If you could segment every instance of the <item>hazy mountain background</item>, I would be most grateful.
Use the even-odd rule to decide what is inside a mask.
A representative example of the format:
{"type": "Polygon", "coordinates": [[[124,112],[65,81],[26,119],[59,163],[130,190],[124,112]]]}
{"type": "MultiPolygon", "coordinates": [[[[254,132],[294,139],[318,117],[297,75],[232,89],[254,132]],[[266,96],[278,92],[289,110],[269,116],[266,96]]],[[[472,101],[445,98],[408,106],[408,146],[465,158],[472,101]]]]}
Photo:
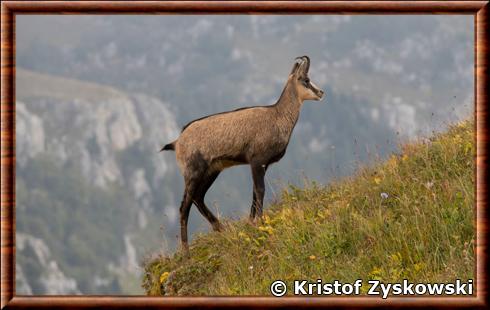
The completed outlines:
{"type": "MultiPolygon", "coordinates": [[[[357,165],[397,150],[397,143],[444,129],[447,123],[472,115],[473,107],[473,16],[107,16],[21,16],[16,17],[16,128],[17,132],[16,209],[17,244],[16,262],[17,294],[140,294],[140,264],[144,256],[160,252],[169,253],[175,249],[178,233],[178,213],[183,181],[178,171],[173,152],[157,153],[160,147],[176,138],[184,124],[201,116],[244,106],[273,104],[278,97],[296,56],[309,55],[312,61],[309,77],[327,93],[324,102],[305,102],[285,158],[271,167],[266,180],[267,201],[289,183],[301,185],[305,178],[322,183],[351,173],[357,165]]],[[[207,196],[208,203],[221,217],[236,218],[247,214],[250,207],[252,185],[248,167],[237,167],[221,174],[207,196]]],[[[191,232],[208,230],[208,223],[192,208],[190,222],[191,232]]]]}

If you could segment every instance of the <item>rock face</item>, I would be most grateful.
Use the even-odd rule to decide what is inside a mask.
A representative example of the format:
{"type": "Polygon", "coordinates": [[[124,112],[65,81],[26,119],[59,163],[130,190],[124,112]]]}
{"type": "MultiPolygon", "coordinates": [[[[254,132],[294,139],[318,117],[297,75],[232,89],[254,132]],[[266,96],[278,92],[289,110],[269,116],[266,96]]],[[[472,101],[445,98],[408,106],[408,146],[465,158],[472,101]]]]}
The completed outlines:
{"type": "MultiPolygon", "coordinates": [[[[18,253],[21,255],[26,252],[31,253],[31,259],[35,259],[41,265],[42,271],[38,278],[34,281],[38,286],[37,291],[42,290],[46,295],[65,294],[79,294],[81,293],[77,286],[76,280],[70,277],[68,277],[59,269],[57,261],[52,257],[49,248],[43,240],[30,235],[17,232],[16,235],[16,245],[18,253]]],[[[33,283],[28,278],[20,264],[16,264],[16,269],[17,285],[16,292],[20,295],[33,293],[30,283],[33,283]]]]}
{"type": "Polygon", "coordinates": [[[45,139],[43,123],[40,117],[32,113],[28,110],[23,102],[18,101],[16,105],[16,131],[19,135],[16,140],[17,155],[16,159],[18,164],[24,165],[28,159],[33,157],[45,150],[45,139]]]}
{"type": "MultiPolygon", "coordinates": [[[[21,225],[17,234],[17,247],[20,258],[16,267],[18,288],[23,294],[72,294],[87,293],[80,290],[74,278],[65,275],[58,262],[50,257],[50,244],[61,240],[44,240],[32,236],[31,226],[22,224],[24,218],[35,211],[35,201],[43,197],[56,201],[49,189],[39,194],[37,186],[45,185],[43,179],[31,182],[32,172],[28,166],[42,156],[48,159],[61,169],[72,167],[79,171],[84,184],[101,192],[109,192],[115,187],[124,191],[133,203],[128,207],[122,203],[120,208],[132,209],[119,211],[129,214],[119,237],[121,245],[121,256],[111,261],[99,262],[118,274],[137,273],[138,261],[142,255],[141,248],[135,247],[133,239],[145,229],[157,210],[167,205],[174,205],[173,196],[162,195],[162,191],[172,192],[174,183],[170,182],[176,172],[174,165],[168,165],[165,161],[165,156],[158,152],[162,145],[176,138],[179,132],[174,115],[166,104],[155,98],[142,94],[128,94],[112,88],[90,83],[50,76],[19,69],[17,73],[16,136],[18,182],[32,185],[25,190],[38,195],[30,202],[19,201],[18,210],[21,225]],[[36,270],[43,270],[36,276],[25,271],[27,262],[22,259],[27,247],[31,247],[35,254],[32,258],[37,264],[36,270]],[[38,283],[33,289],[32,283],[38,283]]],[[[94,274],[94,282],[107,284],[107,275],[94,274]]],[[[98,215],[85,214],[78,215],[82,221],[98,215]]],[[[69,259],[62,264],[66,268],[77,257],[69,259]]],[[[18,195],[25,196],[24,187],[19,186],[18,195]]],[[[43,222],[48,230],[57,223],[43,222]]],[[[115,224],[108,220],[106,229],[115,224]]],[[[48,168],[41,175],[49,173],[48,168]]]]}
{"type": "MultiPolygon", "coordinates": [[[[132,170],[137,185],[132,184],[128,187],[133,191],[142,191],[145,186],[141,183],[156,184],[164,177],[167,167],[156,152],[161,144],[176,137],[179,132],[173,115],[167,105],[157,99],[141,94],[129,95],[111,88],[85,82],[81,82],[43,75],[23,70],[18,70],[19,91],[17,95],[16,111],[17,131],[17,152],[20,166],[40,152],[48,153],[62,163],[68,160],[76,159],[80,163],[84,177],[100,187],[104,187],[111,182],[123,184],[127,181],[122,175],[124,167],[117,160],[117,155],[133,147],[154,151],[151,160],[155,168],[152,180],[141,180],[142,171],[132,170]],[[44,91],[37,93],[29,88],[32,83],[44,91]],[[45,89],[53,89],[49,94],[45,89]]],[[[143,194],[134,192],[139,196],[143,194]]]]}

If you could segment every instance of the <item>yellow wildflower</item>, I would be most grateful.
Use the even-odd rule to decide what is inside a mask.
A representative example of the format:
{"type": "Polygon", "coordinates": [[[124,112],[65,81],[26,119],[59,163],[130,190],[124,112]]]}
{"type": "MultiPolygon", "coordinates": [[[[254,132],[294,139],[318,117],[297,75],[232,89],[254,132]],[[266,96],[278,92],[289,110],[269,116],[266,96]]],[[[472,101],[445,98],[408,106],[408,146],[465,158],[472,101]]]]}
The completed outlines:
{"type": "Polygon", "coordinates": [[[268,226],[260,226],[257,228],[261,231],[267,232],[268,234],[272,234],[273,232],[273,228],[271,226],[267,225],[268,226]]]}
{"type": "Polygon", "coordinates": [[[402,261],[402,257],[400,253],[398,252],[393,254],[392,254],[389,256],[393,262],[398,263],[402,261]]]}
{"type": "Polygon", "coordinates": [[[314,255],[310,255],[309,258],[311,260],[315,260],[316,258],[316,256],[314,255]]]}
{"type": "Polygon", "coordinates": [[[381,269],[378,267],[374,267],[372,271],[370,272],[370,276],[379,276],[381,273],[381,269]]]}
{"type": "Polygon", "coordinates": [[[425,267],[425,264],[423,263],[416,263],[415,265],[414,263],[414,268],[416,272],[420,271],[421,270],[425,267]]]}
{"type": "Polygon", "coordinates": [[[375,177],[374,180],[375,183],[379,185],[381,182],[381,178],[377,177],[375,177]]]}
{"type": "Polygon", "coordinates": [[[161,275],[159,281],[160,279],[160,283],[164,283],[167,279],[169,275],[169,272],[163,272],[161,275]]]}
{"type": "Polygon", "coordinates": [[[409,158],[408,157],[405,153],[402,158],[403,161],[405,161],[409,158]]]}
{"type": "Polygon", "coordinates": [[[268,226],[271,222],[270,218],[267,214],[266,216],[265,214],[264,219],[265,224],[268,224],[268,226]]]}

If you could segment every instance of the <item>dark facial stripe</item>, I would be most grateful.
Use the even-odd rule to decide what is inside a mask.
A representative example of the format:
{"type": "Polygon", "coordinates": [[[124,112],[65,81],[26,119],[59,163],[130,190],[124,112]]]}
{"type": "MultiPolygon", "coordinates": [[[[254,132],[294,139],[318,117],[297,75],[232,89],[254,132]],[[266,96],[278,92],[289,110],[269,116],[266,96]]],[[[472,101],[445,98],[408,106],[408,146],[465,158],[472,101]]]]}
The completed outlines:
{"type": "Polygon", "coordinates": [[[319,92],[320,90],[314,87],[311,83],[312,82],[307,82],[309,83],[306,83],[305,87],[311,90],[318,96],[320,95],[319,92]]]}

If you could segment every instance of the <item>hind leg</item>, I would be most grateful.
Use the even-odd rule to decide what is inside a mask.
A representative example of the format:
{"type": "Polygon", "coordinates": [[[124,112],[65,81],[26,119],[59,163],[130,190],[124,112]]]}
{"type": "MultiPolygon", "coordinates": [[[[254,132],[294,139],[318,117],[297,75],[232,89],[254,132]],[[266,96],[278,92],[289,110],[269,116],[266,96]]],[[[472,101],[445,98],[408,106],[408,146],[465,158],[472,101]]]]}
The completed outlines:
{"type": "Polygon", "coordinates": [[[212,226],[214,231],[222,231],[222,226],[219,221],[214,215],[208,208],[205,203],[204,200],[206,193],[218,176],[220,172],[218,170],[217,172],[207,173],[205,175],[201,180],[199,187],[194,198],[194,202],[200,212],[209,222],[212,226]]]}
{"type": "Polygon", "coordinates": [[[189,214],[192,203],[192,194],[189,193],[189,188],[186,186],[180,208],[180,218],[181,240],[181,246],[186,256],[189,256],[188,238],[187,233],[187,227],[189,214]]]}
{"type": "Polygon", "coordinates": [[[202,155],[198,151],[182,161],[179,160],[179,165],[182,171],[185,183],[185,189],[183,198],[180,209],[180,215],[181,237],[182,248],[187,256],[189,256],[189,251],[187,229],[188,219],[191,207],[196,195],[196,192],[207,169],[207,164],[202,155]],[[184,164],[189,162],[189,165],[184,164]]]}
{"type": "Polygon", "coordinates": [[[184,193],[184,197],[182,198],[182,202],[180,206],[180,234],[182,249],[185,255],[189,257],[189,245],[187,237],[187,223],[189,219],[189,213],[191,209],[193,199],[191,198],[195,195],[196,185],[196,180],[189,180],[191,181],[186,181],[184,193]]]}

